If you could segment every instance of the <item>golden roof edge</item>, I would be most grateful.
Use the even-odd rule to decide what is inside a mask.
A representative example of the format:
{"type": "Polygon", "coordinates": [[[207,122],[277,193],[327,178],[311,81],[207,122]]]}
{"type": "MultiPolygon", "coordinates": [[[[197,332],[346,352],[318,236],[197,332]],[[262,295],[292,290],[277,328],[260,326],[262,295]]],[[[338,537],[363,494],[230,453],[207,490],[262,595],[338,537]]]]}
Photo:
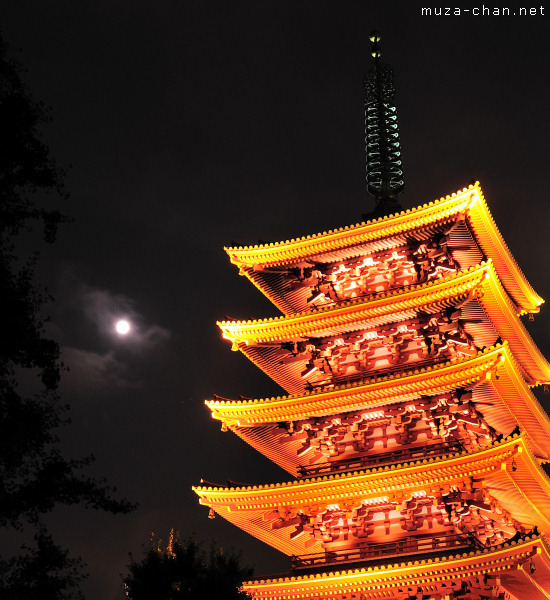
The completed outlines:
{"type": "MultiPolygon", "coordinates": [[[[287,489],[321,483],[325,484],[326,481],[338,482],[360,477],[402,472],[405,470],[423,467],[427,464],[440,463],[451,463],[459,459],[486,454],[498,454],[498,449],[504,450],[506,446],[514,447],[507,460],[511,459],[515,454],[523,452],[518,447],[518,443],[522,445],[535,463],[536,459],[527,442],[523,432],[512,434],[500,440],[496,440],[490,445],[482,449],[468,450],[433,457],[414,460],[362,469],[354,471],[339,472],[327,475],[321,475],[317,477],[297,479],[291,481],[266,484],[229,487],[220,485],[193,486],[192,490],[199,495],[208,491],[213,492],[217,490],[223,491],[230,490],[243,493],[248,492],[271,491],[283,489],[287,489]]],[[[538,468],[544,473],[538,464],[538,468]]]]}
{"type": "MultiPolygon", "coordinates": [[[[473,562],[485,557],[490,558],[513,549],[519,550],[535,546],[545,550],[547,555],[550,555],[550,548],[547,539],[541,534],[527,534],[524,538],[517,541],[506,542],[481,550],[473,552],[469,549],[463,552],[457,551],[450,551],[448,555],[416,560],[403,560],[389,561],[384,564],[367,566],[363,565],[357,565],[338,570],[309,573],[305,574],[293,573],[283,577],[260,576],[242,583],[243,589],[252,589],[267,585],[304,582],[316,582],[322,579],[326,581],[335,578],[351,577],[355,578],[359,575],[371,573],[383,575],[387,573],[392,575],[399,571],[411,571],[415,568],[430,566],[439,566],[443,569],[448,570],[454,561],[464,561],[473,562]]],[[[418,577],[424,577],[424,573],[419,573],[418,577]]]]}
{"type": "MultiPolygon", "coordinates": [[[[287,264],[328,252],[380,239],[403,232],[440,220],[447,219],[459,214],[464,214],[474,230],[476,239],[485,254],[494,260],[501,278],[515,281],[520,295],[514,299],[523,312],[538,312],[540,306],[544,301],[533,289],[515,260],[496,225],[486,203],[480,184],[476,183],[439,199],[399,213],[374,220],[285,241],[253,246],[224,247],[232,263],[240,267],[241,273],[248,276],[247,270],[259,265],[273,266],[287,264]]],[[[251,280],[261,292],[269,296],[263,288],[251,280]]]]}

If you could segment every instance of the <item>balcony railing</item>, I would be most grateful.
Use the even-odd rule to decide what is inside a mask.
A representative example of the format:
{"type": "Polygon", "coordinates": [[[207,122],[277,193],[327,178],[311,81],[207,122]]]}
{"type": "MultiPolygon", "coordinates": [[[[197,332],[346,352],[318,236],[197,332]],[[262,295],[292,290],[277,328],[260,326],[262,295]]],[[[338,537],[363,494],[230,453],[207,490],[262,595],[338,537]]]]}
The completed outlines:
{"type": "Polygon", "coordinates": [[[368,561],[414,554],[423,554],[448,551],[459,548],[470,548],[483,549],[483,544],[472,534],[443,533],[436,535],[420,535],[403,537],[398,540],[379,543],[364,543],[351,549],[333,550],[320,553],[291,557],[291,570],[305,569],[333,565],[337,563],[347,563],[368,561]]]}
{"type": "Polygon", "coordinates": [[[445,355],[438,356],[430,356],[409,362],[400,363],[387,368],[385,367],[365,369],[355,373],[342,375],[331,374],[328,378],[316,383],[310,383],[306,384],[306,390],[316,390],[324,388],[327,386],[339,385],[363,381],[368,378],[384,375],[389,375],[394,376],[398,374],[427,367],[431,367],[451,361],[456,361],[445,355]]]}
{"type": "Polygon", "coordinates": [[[449,453],[461,451],[463,448],[461,444],[453,444],[444,442],[425,446],[404,448],[400,447],[388,452],[373,454],[366,454],[361,456],[329,462],[298,467],[298,477],[312,477],[329,474],[342,471],[354,470],[387,464],[393,464],[406,461],[417,460],[449,453]]]}

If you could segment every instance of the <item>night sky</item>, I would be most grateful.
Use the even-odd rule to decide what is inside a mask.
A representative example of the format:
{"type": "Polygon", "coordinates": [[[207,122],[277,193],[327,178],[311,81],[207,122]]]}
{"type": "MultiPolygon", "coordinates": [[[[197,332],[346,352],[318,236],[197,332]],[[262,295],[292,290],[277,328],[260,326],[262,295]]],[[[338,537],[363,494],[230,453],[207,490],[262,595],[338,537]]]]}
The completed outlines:
{"type": "MultiPolygon", "coordinates": [[[[52,109],[53,121],[44,128],[44,137],[59,164],[69,167],[66,184],[71,196],[54,204],[75,221],[62,227],[56,245],[44,249],[39,276],[54,296],[48,328],[59,342],[69,371],[62,376],[61,397],[71,405],[72,424],[62,432],[63,445],[72,457],[93,453],[97,459],[90,472],[105,477],[140,508],[128,516],[115,517],[75,508],[56,510],[50,519],[58,540],[87,562],[90,576],[84,586],[88,600],[115,600],[122,597],[121,578],[130,552],[139,555],[152,530],[166,540],[171,527],[242,550],[244,562],[255,566],[256,574],[286,571],[288,559],[218,518],[210,521],[190,487],[201,480],[264,483],[291,478],[231,433],[222,433],[203,403],[213,395],[267,397],[282,391],[220,337],[215,320],[277,316],[277,311],[230,263],[223,246],[282,240],[356,223],[374,206],[365,186],[363,79],[370,61],[368,33],[375,28],[381,31],[383,60],[394,67],[406,190],[400,201],[406,209],[449,194],[478,178],[500,230],[535,291],[550,300],[548,170],[550,51],[547,14],[532,16],[422,16],[418,1],[236,0],[6,0],[0,8],[0,28],[26,69],[25,80],[34,94],[52,109]],[[135,327],[126,338],[115,334],[114,321],[125,316],[135,327]]],[[[550,356],[550,313],[543,305],[541,315],[526,324],[542,351],[550,356]]],[[[548,409],[550,396],[538,395],[548,409]]]]}

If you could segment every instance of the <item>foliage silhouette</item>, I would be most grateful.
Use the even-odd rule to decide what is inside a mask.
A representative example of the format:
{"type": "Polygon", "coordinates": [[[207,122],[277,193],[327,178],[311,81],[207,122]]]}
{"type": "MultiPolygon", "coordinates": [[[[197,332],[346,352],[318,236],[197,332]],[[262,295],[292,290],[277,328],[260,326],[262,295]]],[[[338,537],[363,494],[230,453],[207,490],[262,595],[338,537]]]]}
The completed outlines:
{"type": "Polygon", "coordinates": [[[42,104],[33,99],[19,77],[20,66],[9,56],[7,45],[0,38],[0,392],[0,529],[20,532],[24,539],[34,539],[34,546],[23,546],[16,556],[0,557],[0,597],[5,600],[26,599],[56,600],[81,597],[78,588],[81,560],[70,558],[67,552],[56,545],[44,526],[43,517],[58,505],[78,504],[115,513],[127,513],[134,508],[127,500],[116,500],[104,482],[85,476],[84,469],[93,458],[67,459],[60,452],[56,429],[67,422],[67,406],[61,403],[57,390],[62,368],[58,344],[46,336],[44,329],[43,305],[50,297],[33,282],[38,256],[33,235],[36,227],[41,226],[44,242],[54,242],[58,225],[67,220],[56,210],[47,207],[51,199],[67,198],[64,186],[64,174],[51,158],[49,148],[41,141],[39,129],[48,119],[48,113],[42,104]]]}
{"type": "Polygon", "coordinates": [[[127,596],[131,600],[220,600],[242,600],[251,597],[239,589],[243,581],[252,576],[252,569],[240,565],[240,555],[232,551],[226,553],[212,541],[208,553],[203,550],[200,543],[192,537],[185,541],[180,540],[178,532],[172,530],[166,550],[161,549],[161,542],[152,535],[151,548],[147,550],[143,559],[138,562],[130,555],[129,575],[123,578],[127,596]]]}
{"type": "Polygon", "coordinates": [[[83,597],[77,587],[84,577],[82,572],[83,562],[79,559],[70,558],[68,552],[56,545],[50,535],[42,530],[37,532],[34,538],[36,545],[32,548],[24,547],[26,553],[12,558],[6,561],[0,561],[0,597],[4,600],[71,600],[83,597]]]}

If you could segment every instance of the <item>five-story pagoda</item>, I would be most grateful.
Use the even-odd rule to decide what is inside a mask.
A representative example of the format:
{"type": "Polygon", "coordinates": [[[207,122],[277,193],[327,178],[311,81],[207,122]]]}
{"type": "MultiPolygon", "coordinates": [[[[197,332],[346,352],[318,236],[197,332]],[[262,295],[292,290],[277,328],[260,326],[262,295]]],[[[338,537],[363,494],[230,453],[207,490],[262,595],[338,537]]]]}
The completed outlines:
{"type": "Polygon", "coordinates": [[[216,419],[295,477],[291,482],[264,486],[217,486],[204,482],[195,489],[201,503],[259,539],[293,557],[287,577],[254,579],[242,587],[258,600],[375,600],[479,600],[488,598],[541,600],[550,598],[550,549],[543,534],[550,532],[550,482],[540,465],[550,460],[550,421],[532,393],[531,387],[550,382],[550,368],[519,319],[520,315],[537,312],[542,301],[529,285],[493,222],[478,183],[418,208],[402,211],[398,199],[403,183],[391,68],[380,62],[379,37],[373,33],[373,61],[365,83],[368,191],[376,198],[376,208],[364,223],[280,243],[226,249],[232,262],[284,315],[275,319],[219,322],[224,337],[288,392],[288,396],[234,401],[218,397],[206,402],[216,419]]]}

